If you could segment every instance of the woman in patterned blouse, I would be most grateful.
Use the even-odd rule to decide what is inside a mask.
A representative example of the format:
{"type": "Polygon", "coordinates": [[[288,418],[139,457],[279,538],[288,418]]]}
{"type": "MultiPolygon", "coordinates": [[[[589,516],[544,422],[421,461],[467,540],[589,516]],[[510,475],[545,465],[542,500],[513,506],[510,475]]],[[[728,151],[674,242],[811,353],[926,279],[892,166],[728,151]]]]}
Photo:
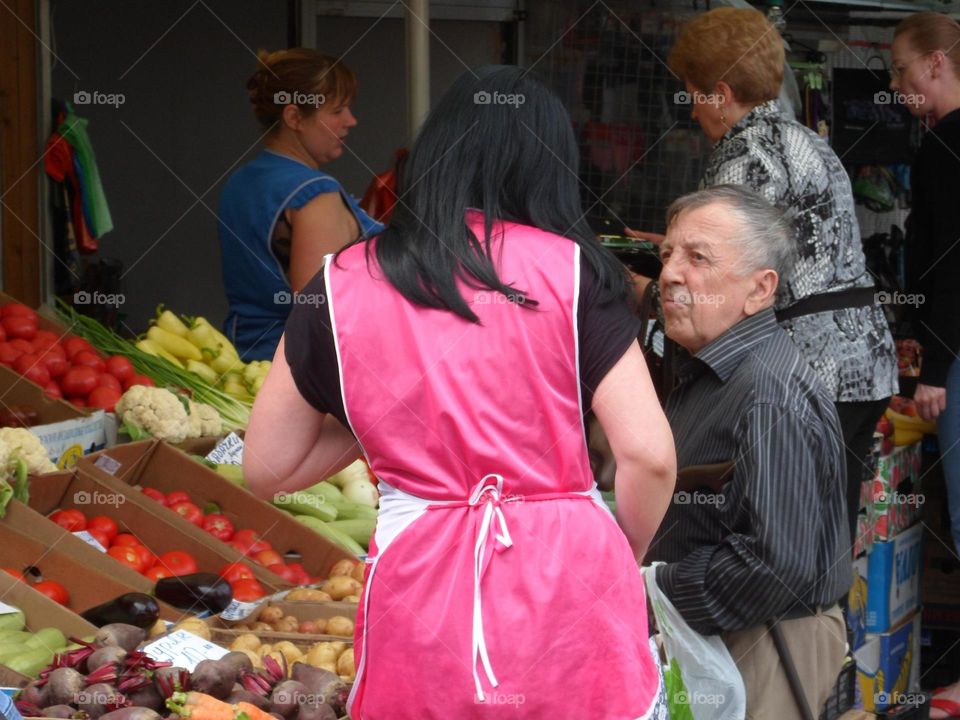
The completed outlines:
{"type": "MultiPolygon", "coordinates": [[[[793,271],[781,281],[776,309],[778,318],[834,398],[842,426],[847,457],[848,511],[851,533],[855,536],[860,484],[874,428],[897,387],[896,351],[887,321],[876,300],[873,281],[866,268],[849,178],[839,159],[823,139],[782,111],[777,99],[783,78],[784,45],[777,31],[758,10],[722,7],[697,16],[685,26],[669,56],[669,67],[686,85],[685,101],[691,103],[692,115],[714,145],[700,187],[724,184],[746,185],[783,210],[795,230],[797,254],[793,271]]],[[[629,231],[634,236],[657,241],[657,235],[629,231]]]]}

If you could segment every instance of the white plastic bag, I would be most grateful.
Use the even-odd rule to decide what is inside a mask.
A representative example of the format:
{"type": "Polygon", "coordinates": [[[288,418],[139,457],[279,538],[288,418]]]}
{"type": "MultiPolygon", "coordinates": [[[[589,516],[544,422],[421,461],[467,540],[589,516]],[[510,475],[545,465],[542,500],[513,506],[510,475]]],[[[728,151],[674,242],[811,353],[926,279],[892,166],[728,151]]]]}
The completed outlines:
{"type": "Polygon", "coordinates": [[[642,569],[647,593],[663,643],[668,666],[664,670],[664,680],[671,720],[741,720],[745,717],[746,693],[741,675],[732,657],[719,636],[703,636],[690,627],[657,584],[655,569],[657,564],[642,569]]]}

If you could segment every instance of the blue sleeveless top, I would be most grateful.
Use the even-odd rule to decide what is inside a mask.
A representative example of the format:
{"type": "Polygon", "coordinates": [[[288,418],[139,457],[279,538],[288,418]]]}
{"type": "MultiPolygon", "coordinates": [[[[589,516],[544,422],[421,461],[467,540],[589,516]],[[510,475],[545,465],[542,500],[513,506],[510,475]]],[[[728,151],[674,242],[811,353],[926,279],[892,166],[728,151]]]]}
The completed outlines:
{"type": "Polygon", "coordinates": [[[335,178],[300,162],[265,149],[250,162],[238,169],[227,181],[220,199],[218,222],[223,280],[229,304],[229,311],[223,331],[234,343],[243,361],[273,358],[291,308],[292,290],[281,265],[271,248],[271,241],[276,223],[284,210],[301,208],[319,194],[338,192],[354,215],[364,238],[378,234],[384,227],[368,216],[335,178]]]}

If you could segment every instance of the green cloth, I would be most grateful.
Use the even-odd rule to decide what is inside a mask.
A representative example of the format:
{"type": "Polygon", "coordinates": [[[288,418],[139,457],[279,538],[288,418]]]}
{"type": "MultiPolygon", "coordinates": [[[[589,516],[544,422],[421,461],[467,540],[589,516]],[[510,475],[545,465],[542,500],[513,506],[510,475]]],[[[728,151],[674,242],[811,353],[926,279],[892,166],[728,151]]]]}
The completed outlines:
{"type": "Polygon", "coordinates": [[[81,180],[88,197],[83,200],[90,214],[90,232],[97,239],[113,229],[112,219],[103,189],[92,146],[86,128],[89,121],[74,114],[71,109],[56,131],[64,137],[73,149],[79,162],[82,176],[81,180]]]}

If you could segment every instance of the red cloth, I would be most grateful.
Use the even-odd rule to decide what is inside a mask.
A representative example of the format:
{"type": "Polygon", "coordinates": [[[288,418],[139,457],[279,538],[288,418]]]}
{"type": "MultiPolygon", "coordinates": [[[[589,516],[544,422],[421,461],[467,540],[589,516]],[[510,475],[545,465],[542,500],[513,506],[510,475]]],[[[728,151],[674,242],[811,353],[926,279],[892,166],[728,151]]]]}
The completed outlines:
{"type": "Polygon", "coordinates": [[[47,142],[44,161],[46,174],[55,181],[67,185],[71,202],[71,210],[70,214],[77,246],[81,253],[88,254],[95,253],[98,249],[98,241],[91,233],[84,220],[81,191],[79,180],[76,175],[73,159],[73,149],[65,139],[57,132],[53,132],[47,142]]]}

